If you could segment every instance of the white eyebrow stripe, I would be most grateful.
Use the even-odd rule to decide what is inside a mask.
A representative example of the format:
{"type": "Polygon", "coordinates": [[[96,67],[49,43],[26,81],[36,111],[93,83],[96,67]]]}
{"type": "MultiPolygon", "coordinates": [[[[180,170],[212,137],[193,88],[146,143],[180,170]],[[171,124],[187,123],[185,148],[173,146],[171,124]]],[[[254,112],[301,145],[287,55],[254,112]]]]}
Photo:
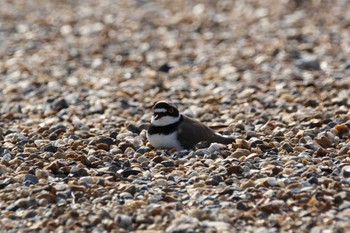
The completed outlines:
{"type": "Polygon", "coordinates": [[[157,113],[164,113],[168,111],[165,109],[155,109],[154,112],[157,113]]]}

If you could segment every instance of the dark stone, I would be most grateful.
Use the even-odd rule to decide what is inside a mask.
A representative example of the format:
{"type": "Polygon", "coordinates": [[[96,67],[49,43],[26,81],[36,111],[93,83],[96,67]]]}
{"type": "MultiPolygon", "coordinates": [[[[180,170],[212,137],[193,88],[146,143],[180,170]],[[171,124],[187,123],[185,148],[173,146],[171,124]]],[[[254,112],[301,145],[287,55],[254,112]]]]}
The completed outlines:
{"type": "Polygon", "coordinates": [[[133,185],[129,186],[126,190],[125,188],[124,192],[127,192],[134,196],[136,192],[136,187],[133,185]]]}
{"type": "Polygon", "coordinates": [[[89,176],[89,173],[83,168],[78,168],[77,166],[73,166],[70,171],[70,174],[75,177],[88,176],[89,176]]]}
{"type": "Polygon", "coordinates": [[[168,73],[169,71],[172,67],[166,63],[162,65],[161,65],[158,70],[165,73],[168,73]]]}
{"type": "Polygon", "coordinates": [[[129,160],[125,160],[122,164],[121,167],[124,168],[128,168],[132,165],[131,164],[129,160]]]}
{"type": "Polygon", "coordinates": [[[58,135],[55,133],[51,133],[49,136],[49,140],[54,141],[58,139],[58,135]]]}
{"type": "Polygon", "coordinates": [[[315,184],[318,185],[319,184],[318,179],[314,176],[310,177],[307,181],[308,182],[311,184],[315,184]]]}
{"type": "Polygon", "coordinates": [[[206,182],[207,185],[211,185],[216,186],[221,182],[223,181],[223,177],[218,175],[213,175],[215,176],[210,177],[206,182]]]}
{"type": "Polygon", "coordinates": [[[202,149],[207,148],[211,145],[206,141],[201,141],[203,142],[200,142],[195,145],[195,149],[202,149]]]}
{"type": "Polygon", "coordinates": [[[254,140],[253,140],[250,145],[252,147],[250,148],[255,148],[259,145],[263,145],[264,143],[262,140],[258,139],[254,140]]]}
{"type": "Polygon", "coordinates": [[[134,133],[139,134],[140,134],[141,130],[141,128],[140,130],[138,126],[137,128],[137,126],[133,124],[129,124],[127,127],[128,130],[134,133]]]}
{"type": "Polygon", "coordinates": [[[238,201],[236,205],[236,209],[239,210],[246,211],[250,209],[250,207],[249,207],[246,205],[245,205],[243,201],[238,201]]]}
{"type": "Polygon", "coordinates": [[[144,146],[143,146],[139,148],[139,150],[138,148],[136,152],[141,153],[139,154],[143,154],[152,150],[148,147],[144,146]]]}
{"type": "Polygon", "coordinates": [[[174,167],[175,165],[174,161],[170,160],[165,160],[167,161],[163,161],[160,163],[166,167],[174,167]]]}
{"type": "Polygon", "coordinates": [[[341,171],[341,174],[344,176],[342,177],[349,178],[350,176],[350,166],[344,166],[341,171]]]}
{"type": "Polygon", "coordinates": [[[8,185],[15,182],[15,179],[11,177],[10,177],[8,178],[7,178],[3,180],[0,181],[0,189],[2,189],[6,187],[8,185]]]}
{"type": "Polygon", "coordinates": [[[108,144],[106,145],[110,146],[114,144],[114,142],[113,138],[109,137],[104,137],[106,138],[101,138],[97,140],[97,144],[101,143],[108,144]]]}
{"type": "Polygon", "coordinates": [[[135,149],[134,145],[128,142],[123,142],[119,143],[118,147],[124,152],[128,147],[130,147],[134,149],[135,149]]]}
{"type": "Polygon", "coordinates": [[[69,107],[68,102],[63,98],[59,98],[55,100],[51,103],[51,108],[56,111],[60,111],[61,110],[69,107]]]}
{"type": "Polygon", "coordinates": [[[115,132],[112,132],[109,136],[112,138],[116,139],[116,137],[117,137],[119,133],[117,131],[113,131],[115,132]]]}
{"type": "Polygon", "coordinates": [[[297,63],[295,63],[298,68],[305,70],[321,70],[320,63],[320,62],[316,56],[307,55],[309,56],[304,56],[300,59],[295,62],[297,63]]]}
{"type": "Polygon", "coordinates": [[[276,176],[277,175],[284,170],[283,169],[283,168],[278,166],[274,166],[272,169],[272,174],[276,176]]]}
{"type": "Polygon", "coordinates": [[[293,147],[288,143],[287,142],[283,144],[282,147],[286,152],[290,153],[294,151],[293,147]]]}
{"type": "Polygon", "coordinates": [[[242,174],[243,172],[243,170],[241,166],[239,165],[231,165],[227,167],[226,166],[226,170],[228,174],[234,174],[232,173],[237,174],[242,174]]]}
{"type": "Polygon", "coordinates": [[[32,218],[36,216],[37,214],[37,212],[33,210],[31,211],[29,211],[24,217],[26,220],[28,218],[32,218]]]}
{"type": "Polygon", "coordinates": [[[127,177],[131,175],[136,175],[142,172],[138,170],[124,170],[126,171],[122,171],[121,173],[123,177],[127,177]]]}
{"type": "Polygon", "coordinates": [[[161,156],[157,156],[155,157],[151,160],[151,161],[155,163],[160,163],[164,160],[161,156]]]}
{"type": "Polygon", "coordinates": [[[54,153],[57,152],[57,147],[53,145],[48,145],[46,146],[42,149],[46,152],[50,152],[54,153]]]}
{"type": "Polygon", "coordinates": [[[34,175],[30,174],[26,174],[24,178],[24,184],[27,186],[34,184],[37,184],[39,182],[38,178],[34,175]]]}

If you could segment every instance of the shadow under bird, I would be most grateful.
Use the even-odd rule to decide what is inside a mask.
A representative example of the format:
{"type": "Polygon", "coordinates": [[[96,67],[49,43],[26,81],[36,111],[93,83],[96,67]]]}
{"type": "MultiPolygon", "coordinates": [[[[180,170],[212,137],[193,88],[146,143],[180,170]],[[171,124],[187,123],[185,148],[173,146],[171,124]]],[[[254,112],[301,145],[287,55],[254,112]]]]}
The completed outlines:
{"type": "Polygon", "coordinates": [[[151,145],[156,148],[174,148],[177,150],[191,149],[198,143],[204,141],[211,143],[215,142],[223,144],[229,144],[233,142],[234,138],[221,135],[202,123],[180,113],[174,104],[164,101],[158,101],[153,108],[153,114],[150,125],[147,132],[147,138],[151,145]]]}

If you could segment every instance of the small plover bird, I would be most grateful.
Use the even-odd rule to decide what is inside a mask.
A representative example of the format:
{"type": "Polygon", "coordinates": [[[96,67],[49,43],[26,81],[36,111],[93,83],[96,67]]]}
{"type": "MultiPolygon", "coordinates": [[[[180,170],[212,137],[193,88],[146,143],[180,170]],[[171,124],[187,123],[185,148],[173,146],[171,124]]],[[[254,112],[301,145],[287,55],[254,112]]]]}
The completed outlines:
{"type": "Polygon", "coordinates": [[[180,113],[175,105],[165,101],[160,101],[155,104],[153,108],[153,114],[150,125],[147,132],[147,138],[151,145],[156,148],[174,148],[177,150],[191,149],[198,143],[204,141],[211,143],[215,142],[223,144],[229,144],[233,142],[234,138],[222,135],[200,122],[180,113]]]}

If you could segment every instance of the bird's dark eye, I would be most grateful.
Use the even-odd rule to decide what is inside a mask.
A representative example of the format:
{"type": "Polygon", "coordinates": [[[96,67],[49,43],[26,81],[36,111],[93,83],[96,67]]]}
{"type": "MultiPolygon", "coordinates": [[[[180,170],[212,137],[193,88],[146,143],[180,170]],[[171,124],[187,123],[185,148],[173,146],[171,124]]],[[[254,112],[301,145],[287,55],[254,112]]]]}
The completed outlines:
{"type": "Polygon", "coordinates": [[[173,113],[174,111],[173,107],[172,109],[171,107],[168,111],[169,113],[173,113]]]}

